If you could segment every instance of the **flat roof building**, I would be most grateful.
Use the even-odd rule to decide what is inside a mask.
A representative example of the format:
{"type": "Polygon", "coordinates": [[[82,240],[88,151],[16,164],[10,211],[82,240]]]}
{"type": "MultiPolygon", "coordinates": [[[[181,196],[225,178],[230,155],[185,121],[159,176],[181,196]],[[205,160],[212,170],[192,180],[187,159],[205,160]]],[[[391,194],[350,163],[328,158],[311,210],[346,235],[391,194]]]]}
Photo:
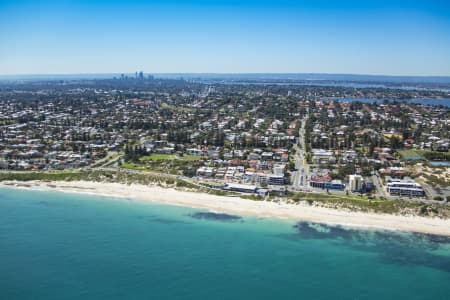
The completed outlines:
{"type": "Polygon", "coordinates": [[[357,174],[352,174],[354,175],[349,175],[349,189],[352,191],[362,191],[363,189],[363,178],[362,176],[357,174]]]}
{"type": "Polygon", "coordinates": [[[257,189],[257,186],[253,185],[240,184],[236,183],[227,183],[224,185],[224,189],[227,190],[240,192],[249,193],[256,193],[257,189]]]}

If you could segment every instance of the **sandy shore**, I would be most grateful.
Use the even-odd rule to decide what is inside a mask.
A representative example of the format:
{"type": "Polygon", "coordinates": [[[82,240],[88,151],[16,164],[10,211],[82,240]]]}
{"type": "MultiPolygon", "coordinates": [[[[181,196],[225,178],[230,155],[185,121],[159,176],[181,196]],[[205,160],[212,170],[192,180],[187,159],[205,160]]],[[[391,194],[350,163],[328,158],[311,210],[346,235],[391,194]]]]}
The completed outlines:
{"type": "Polygon", "coordinates": [[[216,196],[202,193],[178,191],[173,189],[133,184],[127,185],[116,183],[104,183],[80,181],[68,182],[43,182],[39,181],[21,182],[10,181],[0,183],[5,186],[14,186],[27,189],[56,190],[65,192],[82,193],[130,198],[138,200],[185,206],[197,208],[201,208],[233,214],[290,219],[298,221],[308,221],[331,224],[340,224],[348,226],[385,229],[417,232],[450,236],[450,220],[412,216],[399,216],[383,214],[352,212],[312,206],[305,204],[290,204],[248,200],[235,197],[216,196]]]}

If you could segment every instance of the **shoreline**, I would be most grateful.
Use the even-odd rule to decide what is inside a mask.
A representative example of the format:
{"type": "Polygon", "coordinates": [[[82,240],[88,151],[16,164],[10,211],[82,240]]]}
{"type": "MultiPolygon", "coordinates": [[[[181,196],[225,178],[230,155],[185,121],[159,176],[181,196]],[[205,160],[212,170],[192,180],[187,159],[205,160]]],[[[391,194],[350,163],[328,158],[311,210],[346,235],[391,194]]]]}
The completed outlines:
{"type": "Polygon", "coordinates": [[[338,225],[366,229],[392,230],[450,236],[450,219],[429,218],[417,216],[406,216],[348,211],[308,205],[303,203],[295,204],[250,200],[237,197],[218,196],[204,193],[185,191],[179,191],[172,188],[167,188],[137,184],[128,185],[119,183],[93,182],[87,181],[29,181],[25,182],[15,181],[0,182],[0,186],[29,190],[52,191],[131,199],[146,202],[150,202],[169,205],[174,205],[218,211],[235,215],[265,217],[280,219],[287,219],[295,221],[306,221],[331,225],[338,225]]]}

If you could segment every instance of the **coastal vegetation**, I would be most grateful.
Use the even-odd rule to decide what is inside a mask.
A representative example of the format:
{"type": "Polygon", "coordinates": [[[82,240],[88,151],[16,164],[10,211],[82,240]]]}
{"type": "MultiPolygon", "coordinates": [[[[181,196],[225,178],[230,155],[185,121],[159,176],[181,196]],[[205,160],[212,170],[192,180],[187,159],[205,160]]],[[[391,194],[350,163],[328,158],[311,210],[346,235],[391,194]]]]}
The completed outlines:
{"type": "Polygon", "coordinates": [[[390,200],[378,198],[372,199],[370,197],[349,195],[333,195],[313,193],[292,193],[289,198],[296,202],[307,201],[310,205],[314,205],[332,208],[343,209],[351,211],[371,212],[380,213],[404,215],[433,216],[432,217],[450,218],[450,209],[447,205],[428,204],[417,202],[390,200]]]}
{"type": "Polygon", "coordinates": [[[383,213],[389,214],[408,215],[426,216],[444,218],[450,218],[450,207],[446,205],[441,205],[432,203],[428,204],[420,202],[391,200],[354,195],[341,195],[322,193],[313,193],[291,192],[285,197],[274,196],[270,195],[265,197],[257,195],[244,194],[231,192],[209,187],[205,185],[195,183],[172,175],[162,174],[140,173],[132,173],[124,171],[117,171],[93,170],[89,171],[36,172],[6,172],[0,173],[0,181],[8,181],[11,185],[11,181],[17,181],[25,183],[28,181],[81,181],[110,182],[126,184],[134,184],[153,185],[187,191],[201,192],[221,196],[225,196],[238,197],[250,200],[259,201],[285,201],[293,203],[305,203],[309,205],[352,211],[383,213]]]}

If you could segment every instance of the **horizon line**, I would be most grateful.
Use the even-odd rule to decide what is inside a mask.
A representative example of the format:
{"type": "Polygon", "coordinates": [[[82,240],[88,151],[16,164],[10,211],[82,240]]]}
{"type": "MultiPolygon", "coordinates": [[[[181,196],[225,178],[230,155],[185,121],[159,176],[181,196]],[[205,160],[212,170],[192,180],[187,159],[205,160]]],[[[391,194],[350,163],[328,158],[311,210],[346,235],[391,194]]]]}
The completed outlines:
{"type": "Polygon", "coordinates": [[[357,76],[362,76],[375,77],[379,76],[386,77],[433,77],[450,78],[450,74],[446,75],[434,75],[426,74],[427,75],[418,74],[410,75],[396,74],[368,73],[345,73],[301,72],[146,72],[141,70],[130,72],[85,72],[77,73],[79,72],[57,73],[24,73],[4,74],[0,74],[0,77],[14,77],[37,76],[64,76],[87,75],[91,76],[100,75],[110,75],[133,74],[137,72],[142,72],[147,75],[267,75],[322,75],[357,76]]]}

